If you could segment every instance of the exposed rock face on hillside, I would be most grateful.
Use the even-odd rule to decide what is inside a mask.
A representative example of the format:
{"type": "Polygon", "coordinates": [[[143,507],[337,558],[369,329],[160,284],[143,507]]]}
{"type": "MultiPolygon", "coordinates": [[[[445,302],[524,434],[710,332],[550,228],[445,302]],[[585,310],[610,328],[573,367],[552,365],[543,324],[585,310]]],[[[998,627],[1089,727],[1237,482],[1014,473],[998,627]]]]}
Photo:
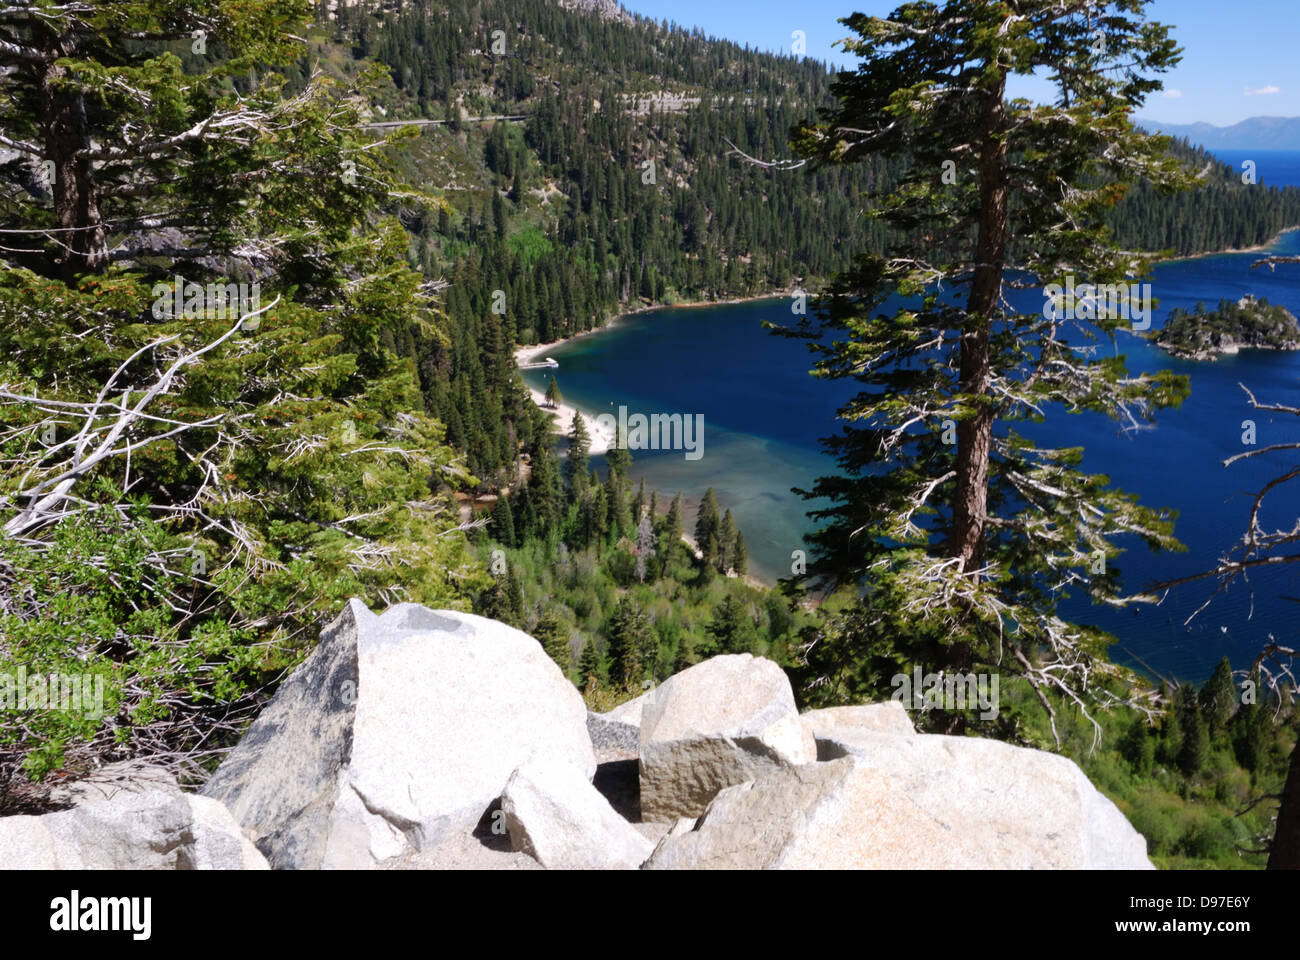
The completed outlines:
{"type": "Polygon", "coordinates": [[[563,8],[593,14],[605,19],[632,22],[632,18],[616,0],[557,0],[559,6],[563,8]]]}
{"type": "Polygon", "coordinates": [[[503,624],[468,614],[400,604],[378,616],[353,600],[279,690],[198,797],[142,771],[127,783],[77,784],[63,799],[75,807],[42,817],[0,818],[0,861],[12,866],[78,868],[333,868],[767,869],[798,868],[1149,869],[1144,840],[1071,760],[982,738],[919,735],[897,702],[797,713],[788,679],[775,663],[748,655],[715,657],[678,674],[636,701],[604,715],[588,715],[577,692],[533,638],[503,624]]]}

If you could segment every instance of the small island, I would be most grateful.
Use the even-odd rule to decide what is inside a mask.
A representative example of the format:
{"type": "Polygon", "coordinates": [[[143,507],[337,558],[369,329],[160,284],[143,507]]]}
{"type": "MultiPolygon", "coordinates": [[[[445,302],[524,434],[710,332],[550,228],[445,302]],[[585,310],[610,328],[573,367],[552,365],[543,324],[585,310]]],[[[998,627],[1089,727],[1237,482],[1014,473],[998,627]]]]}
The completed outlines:
{"type": "Polygon", "coordinates": [[[1219,354],[1235,354],[1242,348],[1289,350],[1300,350],[1300,324],[1292,313],[1284,307],[1270,305],[1268,300],[1247,295],[1235,303],[1223,298],[1215,310],[1209,312],[1202,301],[1190,312],[1177,308],[1171,311],[1162,329],[1154,332],[1150,338],[1153,343],[1177,357],[1194,360],[1215,360],[1219,354]]]}

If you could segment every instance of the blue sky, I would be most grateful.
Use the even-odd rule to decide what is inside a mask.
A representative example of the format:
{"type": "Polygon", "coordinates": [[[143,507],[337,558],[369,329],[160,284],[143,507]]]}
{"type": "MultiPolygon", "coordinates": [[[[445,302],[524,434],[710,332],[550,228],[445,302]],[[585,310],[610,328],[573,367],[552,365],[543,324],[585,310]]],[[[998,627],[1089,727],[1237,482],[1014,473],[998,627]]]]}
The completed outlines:
{"type": "MultiPolygon", "coordinates": [[[[1149,99],[1139,115],[1171,123],[1207,122],[1226,126],[1252,116],[1300,116],[1300,0],[1155,0],[1148,9],[1152,18],[1175,25],[1174,38],[1184,50],[1182,63],[1163,77],[1166,91],[1149,99]]],[[[793,31],[803,30],[808,56],[848,67],[854,62],[832,44],[849,34],[836,19],[855,11],[886,16],[898,3],[868,0],[621,0],[624,6],[641,15],[674,22],[760,49],[791,51],[793,31]]],[[[1049,95],[1044,85],[1027,77],[1011,93],[1041,99],[1049,95]]]]}

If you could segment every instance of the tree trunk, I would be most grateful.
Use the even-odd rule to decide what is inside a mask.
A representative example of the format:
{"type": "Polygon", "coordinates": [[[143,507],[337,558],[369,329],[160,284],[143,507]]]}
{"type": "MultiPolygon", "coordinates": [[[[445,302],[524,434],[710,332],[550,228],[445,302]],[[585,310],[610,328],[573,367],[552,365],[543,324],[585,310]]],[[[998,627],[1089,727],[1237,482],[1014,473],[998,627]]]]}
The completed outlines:
{"type": "Polygon", "coordinates": [[[1289,869],[1300,869],[1300,741],[1293,751],[1278,813],[1276,829],[1267,866],[1268,870],[1289,869]]]}
{"type": "MultiPolygon", "coordinates": [[[[990,353],[990,326],[1000,298],[1007,232],[1007,195],[1006,144],[998,138],[1004,125],[1004,79],[988,93],[980,130],[980,216],[973,281],[967,305],[968,327],[962,334],[960,357],[960,390],[964,395],[986,398],[991,384],[990,353]]],[[[960,423],[957,430],[956,491],[950,554],[960,559],[963,572],[980,566],[987,510],[989,465],[994,414],[991,403],[981,403],[976,414],[960,423]]]]}
{"type": "Polygon", "coordinates": [[[58,89],[57,83],[68,76],[68,70],[51,62],[47,65],[41,84],[42,122],[46,160],[53,162],[52,190],[54,197],[58,242],[62,245],[60,259],[64,281],[71,283],[78,275],[103,269],[107,262],[107,247],[92,162],[85,154],[91,145],[84,100],[81,94],[58,89]]]}

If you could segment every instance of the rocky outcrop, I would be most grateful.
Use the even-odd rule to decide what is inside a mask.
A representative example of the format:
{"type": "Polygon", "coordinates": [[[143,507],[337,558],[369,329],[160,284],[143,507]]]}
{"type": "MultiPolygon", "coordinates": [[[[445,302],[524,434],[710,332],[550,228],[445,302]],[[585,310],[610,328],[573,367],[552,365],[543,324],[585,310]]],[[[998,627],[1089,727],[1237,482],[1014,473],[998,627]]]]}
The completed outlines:
{"type": "Polygon", "coordinates": [[[851,739],[851,749],[839,758],[775,772],[720,792],[691,831],[676,830],[662,841],[647,864],[648,869],[888,868],[901,869],[1150,869],[1144,839],[1068,758],[993,741],[971,738],[858,731],[851,739]]]}
{"type": "Polygon", "coordinates": [[[1149,867],[1144,838],[1134,830],[1120,811],[1096,789],[1073,761],[1059,755],[982,738],[927,735],[900,737],[883,733],[862,732],[840,742],[846,755],[858,757],[892,779],[907,797],[956,832],[989,851],[990,865],[1014,868],[1073,868],[1096,869],[1149,867]]]}
{"type": "Polygon", "coordinates": [[[967,869],[981,865],[978,853],[959,834],[954,834],[895,789],[892,782],[855,757],[779,770],[752,781],[724,789],[712,802],[693,830],[685,831],[681,824],[662,841],[647,864],[646,869],[833,869],[954,867],[967,869]]]}
{"type": "Polygon", "coordinates": [[[501,793],[512,772],[535,754],[569,765],[590,780],[596,769],[581,696],[532,637],[493,620],[453,611],[434,611],[412,604],[398,604],[377,617],[355,599],[325,631],[314,653],[289,677],[201,793],[223,801],[242,825],[252,831],[272,866],[279,868],[358,868],[433,844],[447,834],[474,824],[501,793]]]}
{"type": "Polygon", "coordinates": [[[640,799],[643,819],[668,823],[685,816],[698,816],[720,790],[790,765],[816,761],[816,746],[811,732],[800,722],[788,679],[777,663],[746,654],[715,657],[669,678],[644,702],[640,731],[640,799]]]}
{"type": "Polygon", "coordinates": [[[275,868],[680,869],[882,868],[1049,869],[1149,869],[1144,839],[1069,759],[992,740],[918,734],[900,702],[797,712],[787,675],[776,663],[748,655],[718,656],[670,678],[655,690],[604,715],[588,714],[578,693],[532,637],[485,618],[402,603],[377,616],[354,600],[326,630],[314,652],[291,674],[199,795],[186,794],[165,771],[126,765],[106,768],[50,795],[71,808],[47,815],[0,818],[0,864],[51,869],[258,869],[275,868]]]}
{"type": "Polygon", "coordinates": [[[572,766],[535,759],[514,772],[505,789],[500,802],[513,850],[526,852],[544,866],[553,869],[636,869],[648,858],[653,845],[610,806],[609,802],[572,766]]]}
{"type": "Polygon", "coordinates": [[[604,713],[589,713],[587,719],[587,729],[599,762],[630,759],[635,760],[639,755],[640,727],[643,706],[655,691],[651,690],[604,713]]]}
{"type": "Polygon", "coordinates": [[[881,704],[859,705],[827,708],[806,712],[800,716],[801,723],[814,735],[819,760],[832,759],[846,754],[862,733],[889,733],[906,736],[915,734],[915,728],[901,702],[891,700],[881,704]]]}
{"type": "Polygon", "coordinates": [[[71,870],[268,869],[268,863],[242,832],[232,816],[218,801],[190,794],[148,788],[119,790],[111,799],[88,800],[68,810],[37,816],[0,817],[0,861],[7,869],[71,870]]]}

